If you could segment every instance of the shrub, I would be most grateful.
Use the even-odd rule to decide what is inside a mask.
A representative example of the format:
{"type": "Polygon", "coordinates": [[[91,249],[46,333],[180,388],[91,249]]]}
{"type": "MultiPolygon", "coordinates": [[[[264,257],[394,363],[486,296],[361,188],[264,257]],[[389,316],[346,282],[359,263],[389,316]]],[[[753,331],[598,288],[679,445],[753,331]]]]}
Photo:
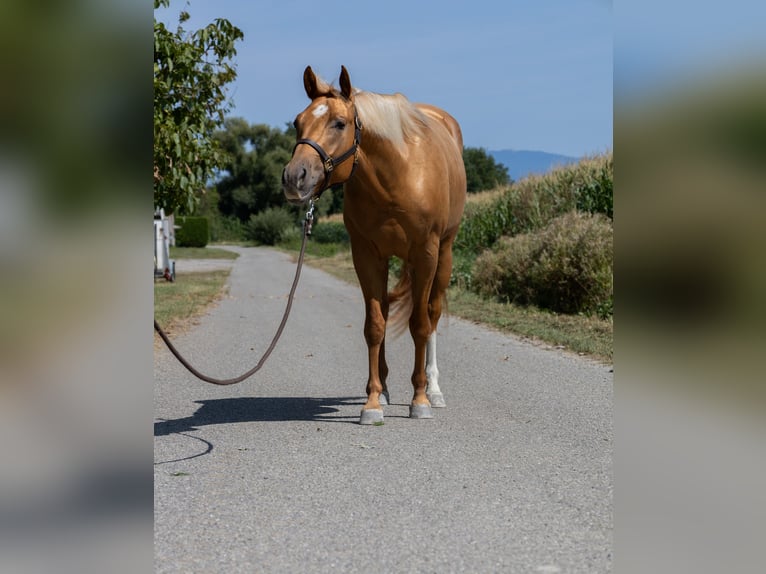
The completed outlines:
{"type": "Polygon", "coordinates": [[[611,223],[605,216],[581,213],[574,211],[554,219],[540,231],[523,234],[501,240],[497,248],[478,257],[473,268],[473,287],[481,293],[519,304],[532,304],[555,311],[565,313],[610,314],[612,309],[613,287],[612,261],[613,255],[613,231],[611,223]]]}
{"type": "Polygon", "coordinates": [[[450,280],[450,286],[457,286],[463,289],[472,289],[472,268],[476,258],[474,254],[463,251],[453,250],[452,269],[450,280]]]}
{"type": "Polygon", "coordinates": [[[344,223],[339,221],[316,221],[312,228],[312,239],[319,243],[349,243],[349,237],[344,223]]]}
{"type": "Polygon", "coordinates": [[[533,303],[535,299],[530,280],[533,253],[539,242],[537,237],[533,234],[522,234],[511,238],[503,238],[495,249],[486,251],[477,258],[472,268],[472,284],[475,290],[484,295],[495,296],[501,299],[524,304],[533,303]]]}
{"type": "Polygon", "coordinates": [[[211,217],[209,221],[210,225],[210,240],[213,242],[236,242],[245,240],[244,228],[244,224],[234,217],[229,217],[218,215],[215,217],[211,217]]]}
{"type": "Polygon", "coordinates": [[[274,245],[279,242],[287,229],[295,225],[294,217],[283,208],[276,208],[272,207],[251,216],[245,227],[245,234],[246,238],[264,245],[274,245]]]}
{"type": "Polygon", "coordinates": [[[205,217],[181,216],[175,219],[176,223],[180,228],[176,230],[175,236],[176,238],[176,245],[180,247],[206,247],[209,241],[209,230],[208,219],[205,217]]]}

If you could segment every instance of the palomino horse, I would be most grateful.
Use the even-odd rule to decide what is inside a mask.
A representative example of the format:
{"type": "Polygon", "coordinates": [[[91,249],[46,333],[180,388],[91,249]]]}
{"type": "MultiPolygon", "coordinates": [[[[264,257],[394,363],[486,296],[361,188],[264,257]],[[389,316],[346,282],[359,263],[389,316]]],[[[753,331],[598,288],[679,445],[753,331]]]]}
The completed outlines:
{"type": "Polygon", "coordinates": [[[353,89],[345,66],[341,68],[340,91],[321,81],[308,66],[304,73],[304,86],[311,103],[294,120],[298,138],[292,158],[283,171],[283,191],[288,201],[298,204],[317,198],[329,186],[344,183],[344,220],[351,242],[353,262],[363,293],[367,313],[363,332],[368,346],[369,372],[366,390],[368,397],[360,416],[360,424],[380,423],[384,418],[381,406],[389,403],[386,381],[385,336],[390,304],[398,301],[404,311],[399,321],[409,320],[409,328],[416,348],[412,381],[414,392],[410,408],[410,418],[432,418],[431,407],[446,406],[438,384],[436,357],[436,330],[452,269],[452,247],[463,212],[466,194],[466,178],[462,155],[462,133],[456,120],[444,111],[428,104],[413,104],[400,94],[384,95],[353,89]],[[396,256],[403,260],[401,280],[392,293],[387,292],[389,257],[396,256]]]}

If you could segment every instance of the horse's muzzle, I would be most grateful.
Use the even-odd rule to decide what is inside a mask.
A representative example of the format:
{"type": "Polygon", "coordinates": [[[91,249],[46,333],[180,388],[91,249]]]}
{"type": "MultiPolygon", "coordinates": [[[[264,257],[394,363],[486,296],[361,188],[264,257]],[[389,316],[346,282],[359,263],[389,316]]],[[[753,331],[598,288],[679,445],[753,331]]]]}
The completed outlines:
{"type": "Polygon", "coordinates": [[[318,182],[318,178],[312,175],[311,170],[306,167],[305,163],[300,161],[296,162],[291,161],[285,167],[282,174],[282,189],[286,199],[289,203],[296,204],[302,204],[308,202],[314,195],[314,189],[318,182]]]}

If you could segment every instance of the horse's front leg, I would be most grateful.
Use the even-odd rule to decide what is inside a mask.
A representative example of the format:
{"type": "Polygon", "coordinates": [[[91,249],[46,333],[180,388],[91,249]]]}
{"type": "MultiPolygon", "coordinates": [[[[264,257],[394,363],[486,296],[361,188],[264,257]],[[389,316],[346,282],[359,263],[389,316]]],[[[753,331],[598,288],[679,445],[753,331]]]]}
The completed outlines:
{"type": "Polygon", "coordinates": [[[452,267],[452,246],[456,232],[440,242],[439,251],[439,258],[435,276],[429,298],[429,315],[432,330],[427,343],[426,359],[427,395],[432,407],[445,407],[446,405],[443,395],[439,386],[439,372],[436,357],[436,348],[437,326],[440,319],[445,298],[445,293],[449,285],[452,267]]]}
{"type": "Polygon", "coordinates": [[[368,380],[366,388],[367,399],[360,416],[360,424],[372,424],[382,422],[383,418],[382,404],[388,404],[383,391],[383,383],[380,376],[380,356],[385,334],[385,322],[381,307],[381,303],[378,299],[370,298],[366,303],[366,315],[364,331],[366,341],[368,348],[368,380]]]}
{"type": "Polygon", "coordinates": [[[352,241],[352,251],[353,261],[365,300],[365,317],[364,334],[368,349],[368,379],[366,387],[367,399],[360,416],[360,424],[375,424],[383,421],[382,404],[388,404],[385,380],[388,370],[384,356],[384,342],[388,309],[387,287],[388,261],[379,259],[362,245],[356,244],[352,241]]]}

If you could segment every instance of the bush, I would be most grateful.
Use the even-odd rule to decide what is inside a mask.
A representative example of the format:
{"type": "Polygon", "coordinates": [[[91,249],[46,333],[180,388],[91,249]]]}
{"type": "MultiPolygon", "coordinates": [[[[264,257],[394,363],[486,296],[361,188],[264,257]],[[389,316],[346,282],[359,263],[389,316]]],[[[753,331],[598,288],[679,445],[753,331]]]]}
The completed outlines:
{"type": "Polygon", "coordinates": [[[605,216],[598,214],[586,214],[574,211],[554,219],[542,230],[502,239],[496,249],[483,253],[474,264],[472,281],[475,289],[481,293],[519,304],[532,304],[562,313],[579,313],[607,315],[611,313],[613,296],[613,231],[611,223],[605,216]]]}
{"type": "Polygon", "coordinates": [[[450,280],[450,286],[456,286],[462,289],[470,290],[472,287],[472,267],[477,257],[472,253],[457,250],[453,250],[452,269],[450,280]]]}
{"type": "Polygon", "coordinates": [[[274,245],[280,241],[286,230],[295,225],[294,217],[289,212],[282,208],[274,208],[272,207],[251,216],[245,227],[245,234],[246,238],[264,245],[274,245]]]}
{"type": "Polygon", "coordinates": [[[316,221],[312,229],[312,239],[319,243],[349,243],[349,237],[344,223],[337,221],[316,221]]]}
{"type": "Polygon", "coordinates": [[[210,238],[211,242],[238,242],[245,240],[244,228],[244,224],[234,217],[226,217],[219,214],[215,217],[209,218],[210,228],[210,238]]]}
{"type": "Polygon", "coordinates": [[[175,223],[181,227],[175,231],[176,245],[180,247],[206,247],[209,241],[209,230],[208,219],[205,217],[181,216],[175,218],[175,223]]]}

